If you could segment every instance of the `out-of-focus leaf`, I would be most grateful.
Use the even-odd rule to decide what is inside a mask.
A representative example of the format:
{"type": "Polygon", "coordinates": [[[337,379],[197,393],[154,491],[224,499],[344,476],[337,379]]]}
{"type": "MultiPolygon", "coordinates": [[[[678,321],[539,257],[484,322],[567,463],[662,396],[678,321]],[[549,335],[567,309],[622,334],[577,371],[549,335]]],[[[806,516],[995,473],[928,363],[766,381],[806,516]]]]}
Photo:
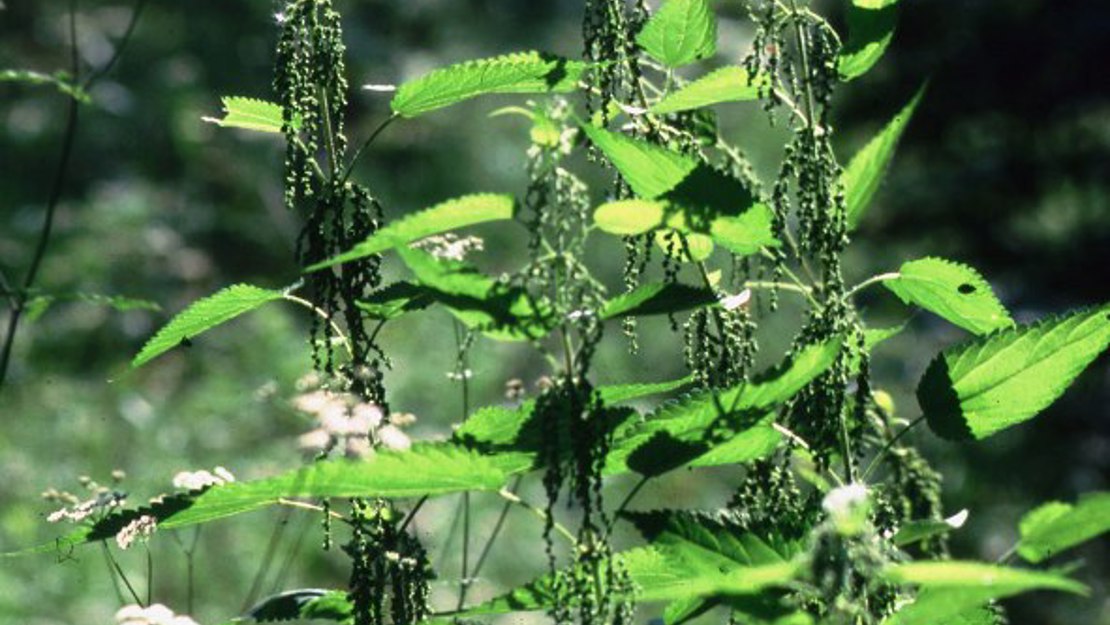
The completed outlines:
{"type": "Polygon", "coordinates": [[[1110,492],[1085,493],[1076,504],[1053,502],[1044,504],[1025,515],[1020,522],[1020,539],[1017,552],[1024,560],[1036,563],[1049,558],[1067,549],[1087,541],[1110,530],[1110,492]]]}

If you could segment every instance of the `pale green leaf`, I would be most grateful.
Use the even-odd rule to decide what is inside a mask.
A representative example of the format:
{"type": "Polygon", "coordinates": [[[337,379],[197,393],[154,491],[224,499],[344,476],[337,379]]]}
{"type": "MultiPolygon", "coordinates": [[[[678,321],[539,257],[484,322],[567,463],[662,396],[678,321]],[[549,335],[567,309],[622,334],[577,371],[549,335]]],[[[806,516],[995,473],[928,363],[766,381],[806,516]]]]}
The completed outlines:
{"type": "Polygon", "coordinates": [[[842,174],[841,181],[844,187],[848,223],[850,230],[858,224],[876,192],[894,153],[895,148],[925,91],[925,86],[922,86],[910,101],[883,129],[854,156],[842,174]]]}
{"type": "MultiPolygon", "coordinates": [[[[221,98],[225,114],[223,118],[206,117],[202,120],[224,127],[238,128],[271,133],[281,133],[283,129],[283,110],[279,104],[247,97],[231,96],[221,98]]],[[[299,127],[299,122],[294,120],[294,127],[299,127]]]]}
{"type": "Polygon", "coordinates": [[[47,74],[31,70],[18,70],[9,69],[0,71],[0,82],[18,82],[36,85],[51,85],[61,93],[70,97],[81,103],[91,103],[91,98],[81,85],[74,82],[69,75],[64,72],[57,72],[53,74],[47,74]]]}
{"type": "Polygon", "coordinates": [[[582,124],[583,130],[594,145],[605,154],[636,194],[642,198],[652,200],[672,190],[697,168],[698,162],[691,157],[671,151],[655,144],[603,129],[590,124],[582,124]]]}
{"type": "Polygon", "coordinates": [[[656,231],[653,238],[657,247],[667,255],[682,262],[697,262],[704,261],[711,257],[714,250],[714,243],[712,238],[706,235],[694,232],[686,234],[668,228],[656,231]]]}
{"type": "Polygon", "coordinates": [[[211,296],[197,301],[176,316],[150,339],[132,361],[131,367],[138,367],[158,356],[180,345],[189,345],[196,336],[210,329],[272,301],[281,299],[284,295],[282,291],[271,290],[243,284],[239,284],[224,289],[211,296]]]}
{"type": "Polygon", "coordinates": [[[700,78],[665,96],[650,108],[651,113],[666,114],[692,110],[715,104],[727,102],[757,100],[761,92],[769,83],[764,75],[752,79],[746,68],[738,66],[727,66],[718,69],[700,78]]]}
{"type": "Polygon", "coordinates": [[[473,194],[449,200],[432,207],[405,216],[388,224],[348,251],[328,260],[310,266],[305,271],[310,272],[374,255],[431,236],[482,223],[512,219],[515,213],[516,205],[513,196],[497,194],[473,194]]]}
{"type": "Polygon", "coordinates": [[[838,57],[838,70],[843,80],[852,80],[866,73],[879,61],[892,40],[897,22],[897,0],[853,0],[847,11],[848,37],[838,57]]]}
{"type": "Polygon", "coordinates": [[[658,227],[663,223],[667,209],[665,202],[637,199],[628,199],[608,202],[598,207],[594,214],[594,223],[602,230],[609,233],[619,235],[635,235],[645,233],[658,227]]]}
{"type": "Polygon", "coordinates": [[[931,363],[917,388],[918,400],[931,428],[942,437],[955,440],[987,437],[1001,430],[1030,419],[1057,399],[1083,370],[1110,345],[1110,304],[1099,308],[1076,312],[1064,317],[1050,318],[1033,325],[1003,330],[942,351],[931,363]]]}
{"type": "Polygon", "coordinates": [[[929,257],[904,263],[899,270],[899,278],[883,281],[884,285],[906,303],[920,306],[973,333],[981,335],[1005,328],[1013,327],[1014,323],[1008,312],[997,299],[990,286],[976,270],[965,265],[942,259],[929,257]]]}
{"type": "Polygon", "coordinates": [[[1036,563],[1054,556],[1062,551],[1110,531],[1110,492],[1096,492],[1083,495],[1076,504],[1057,502],[1046,503],[1025,515],[1020,524],[1020,539],[1017,552],[1025,560],[1036,563]]]}
{"type": "Polygon", "coordinates": [[[588,65],[584,63],[533,51],[529,51],[461,63],[438,69],[401,85],[390,103],[395,114],[410,118],[478,96],[490,94],[532,94],[573,91],[588,65]]]}
{"type": "Polygon", "coordinates": [[[659,314],[671,314],[699,307],[716,302],[716,295],[710,290],[678,283],[647,283],[608,301],[600,312],[601,319],[614,319],[632,316],[643,316],[659,314]]]}
{"type": "Polygon", "coordinates": [[[670,67],[679,67],[711,56],[716,52],[717,24],[709,0],[664,0],[662,6],[649,20],[637,36],[637,42],[651,56],[670,67]]]}

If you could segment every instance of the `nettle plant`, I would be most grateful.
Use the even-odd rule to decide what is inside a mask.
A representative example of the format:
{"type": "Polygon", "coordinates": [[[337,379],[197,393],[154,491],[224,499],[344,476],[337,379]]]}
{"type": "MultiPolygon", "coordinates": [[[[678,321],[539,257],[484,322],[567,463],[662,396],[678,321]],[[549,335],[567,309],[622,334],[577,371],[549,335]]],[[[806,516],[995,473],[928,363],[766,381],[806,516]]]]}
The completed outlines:
{"type": "MultiPolygon", "coordinates": [[[[183,475],[178,493],[129,510],[110,487],[55,514],[83,525],[37,551],[67,550],[113,538],[121,548],[154,532],[201,524],[277,504],[315,509],[352,564],[349,587],[332,591],[294,590],[265,600],[238,620],[329,619],[360,625],[405,625],[542,609],[558,623],[630,623],[637,603],[662,601],[664,623],[677,625],[719,607],[731,623],[971,624],[1004,622],[999,599],[1036,589],[1084,594],[1086,587],[1043,561],[1110,528],[1110,493],[1090,493],[1075,503],[1049,502],[1023,517],[1018,544],[998,563],[953,560],[945,541],[968,515],[942,510],[941,477],[904,436],[923,421],[944,440],[975,441],[1030,419],[1049,405],[1110,343],[1110,305],[1018,326],[977,271],[954,261],[923,257],[850,286],[843,277],[842,257],[923,94],[921,90],[843,167],[832,142],[831,95],[876,64],[893,36],[897,0],[853,0],[843,34],[801,0],[756,2],[749,8],[756,34],[748,56],[690,81],[675,71],[716,55],[717,22],[708,0],[666,0],[653,13],[644,1],[586,0],[582,60],[526,51],[440,68],[396,88],[389,117],[353,151],[345,134],[349,92],[340,15],[329,0],[291,0],[279,15],[273,101],[227,96],[219,125],[280,134],[285,142],[285,205],[305,220],[296,251],[304,280],[281,291],[237,284],[193,304],[158,332],[133,360],[136,367],[237,316],[271,302],[290,301],[312,311],[311,344],[317,388],[296,401],[321,421],[305,442],[317,452],[310,464],[271,478],[237,482],[223,472],[183,475]],[[525,94],[533,99],[496,111],[532,121],[524,162],[530,182],[520,194],[466,194],[386,224],[378,196],[351,176],[355,164],[385,129],[486,94],[525,94]],[[466,417],[445,442],[412,442],[398,429],[412,419],[392,406],[383,380],[391,361],[377,341],[382,328],[400,317],[436,308],[448,311],[458,340],[456,374],[466,417]],[[860,292],[876,287],[947,320],[973,335],[935,356],[916,389],[922,415],[911,421],[895,418],[888,395],[871,388],[870,354],[903,328],[870,328],[854,302],[860,292]],[[478,559],[462,557],[462,571],[444,571],[432,560],[410,523],[427,498],[456,494],[468,499],[475,492],[497,493],[506,506],[478,559]],[[663,314],[683,337],[689,377],[669,382],[595,386],[594,355],[603,335],[620,330],[637,349],[637,318],[663,314]],[[550,367],[541,392],[535,398],[470,410],[470,349],[483,340],[515,341],[550,367]],[[512,505],[531,509],[550,570],[484,603],[466,600],[512,505]],[[644,483],[677,469],[742,464],[746,469],[729,502],[715,510],[629,510],[644,483]],[[757,102],[788,134],[776,180],[759,181],[738,146],[719,133],[714,104],[757,102]],[[483,245],[454,231],[494,221],[529,232],[527,253],[514,273],[487,277],[465,260],[483,245]],[[756,372],[761,322],[780,312],[780,297],[802,320],[779,366],[756,372]],[[584,261],[591,240],[619,236],[626,250],[624,285],[603,285],[584,261]],[[457,579],[457,604],[430,606],[429,581],[457,579]],[[643,545],[618,552],[609,543],[616,524],[629,524],[643,537],[643,545]],[[612,185],[591,191],[575,169],[604,169],[612,185]],[[527,503],[517,492],[538,473],[547,502],[527,503]],[[626,473],[640,479],[615,503],[606,480],[626,473]],[[646,414],[629,407],[632,400],[678,392],[646,414]],[[407,280],[383,282],[382,263],[407,267],[407,280]]],[[[133,605],[120,618],[157,619],[133,605]]]]}

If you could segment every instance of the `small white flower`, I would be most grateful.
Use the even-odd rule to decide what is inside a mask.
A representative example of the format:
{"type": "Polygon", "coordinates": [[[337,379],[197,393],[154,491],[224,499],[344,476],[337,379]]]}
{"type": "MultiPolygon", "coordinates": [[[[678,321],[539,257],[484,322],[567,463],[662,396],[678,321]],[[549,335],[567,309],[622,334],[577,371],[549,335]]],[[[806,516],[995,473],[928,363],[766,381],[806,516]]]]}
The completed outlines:
{"type": "Polygon", "coordinates": [[[373,455],[373,448],[368,437],[350,437],[346,439],[344,454],[345,456],[352,459],[365,459],[373,455]]]}
{"type": "Polygon", "coordinates": [[[726,296],[721,299],[721,303],[725,310],[732,311],[745,306],[750,302],[752,295],[751,289],[745,289],[742,291],[734,295],[726,296]]]}
{"type": "Polygon", "coordinates": [[[379,429],[377,433],[381,444],[386,448],[400,451],[404,451],[410,449],[412,444],[411,439],[404,432],[394,425],[390,424],[379,429]]]}
{"type": "Polygon", "coordinates": [[[230,483],[235,481],[235,478],[233,474],[223,466],[216,466],[213,471],[214,475],[225,483],[230,483]]]}
{"type": "Polygon", "coordinates": [[[347,425],[347,433],[350,435],[365,436],[374,428],[378,427],[381,423],[383,419],[383,414],[381,410],[378,406],[371,404],[363,403],[355,406],[351,413],[349,421],[347,425]]]}
{"type": "Polygon", "coordinates": [[[376,92],[391,92],[396,91],[397,88],[396,85],[388,84],[367,84],[362,87],[364,90],[376,92]]]}
{"type": "Polygon", "coordinates": [[[184,615],[177,615],[163,604],[153,604],[145,608],[138,605],[129,605],[118,610],[115,616],[118,625],[199,625],[192,618],[184,615]]]}
{"type": "Polygon", "coordinates": [[[828,514],[830,519],[838,531],[843,535],[850,536],[857,535],[862,532],[867,523],[870,506],[869,492],[865,485],[858,483],[853,483],[848,485],[838,487],[827,493],[822,502],[822,507],[828,514]]]}
{"type": "Polygon", "coordinates": [[[411,413],[393,413],[389,420],[392,425],[403,428],[412,425],[417,421],[417,417],[411,413]]]}
{"type": "Polygon", "coordinates": [[[156,529],[157,521],[155,517],[148,515],[143,515],[124,526],[117,534],[115,538],[118,545],[121,549],[126,550],[137,540],[144,540],[150,537],[156,529]]]}
{"type": "Polygon", "coordinates": [[[187,491],[196,491],[205,489],[211,486],[221,485],[227,483],[236,481],[234,477],[228,470],[222,467],[215,467],[214,473],[206,470],[201,470],[192,472],[188,471],[178,472],[173,478],[172,483],[175,488],[187,491]]]}
{"type": "Polygon", "coordinates": [[[274,14],[275,22],[280,25],[285,23],[287,20],[287,15],[283,12],[278,12],[274,14]]]}
{"type": "Polygon", "coordinates": [[[322,428],[317,428],[298,437],[298,447],[302,452],[307,453],[314,454],[322,452],[328,449],[332,441],[332,437],[327,431],[322,428]]]}

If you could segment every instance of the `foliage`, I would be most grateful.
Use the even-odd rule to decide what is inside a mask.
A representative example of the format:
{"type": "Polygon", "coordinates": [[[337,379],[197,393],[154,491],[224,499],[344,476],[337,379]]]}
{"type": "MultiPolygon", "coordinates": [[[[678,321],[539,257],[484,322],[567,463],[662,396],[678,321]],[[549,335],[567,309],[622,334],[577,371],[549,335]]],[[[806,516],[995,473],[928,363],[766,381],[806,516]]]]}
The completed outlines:
{"type": "MultiPolygon", "coordinates": [[[[304,281],[284,291],[237,284],[193,303],[154,334],[131,363],[136,368],[220,325],[280,299],[301,305],[313,316],[308,343],[319,386],[300,403],[320,421],[322,438],[306,464],[268,477],[236,481],[222,473],[139,507],[119,509],[123,492],[95,485],[92,500],[54,494],[67,505],[52,516],[82,523],[53,542],[10,555],[71,550],[88,543],[128,545],[154,531],[196,526],[274,505],[307,509],[321,515],[327,549],[339,523],[351,573],[346,591],[303,589],[273,595],[245,613],[243,620],[329,619],[361,625],[401,625],[541,609],[559,624],[628,624],[637,602],[665,601],[667,623],[680,623],[720,606],[733,622],[887,624],[996,621],[997,600],[1030,591],[1088,592],[1065,572],[950,559],[946,537],[963,523],[942,516],[940,476],[903,436],[924,419],[943,439],[982,439],[1032,418],[1054,401],[1110,344],[1110,309],[1105,305],[1018,327],[984,278],[973,268],[930,256],[848,286],[842,266],[851,235],[875,195],[924,88],[843,168],[833,148],[832,101],[836,88],[873,68],[892,41],[897,0],[858,0],[849,7],[847,37],[803,3],[765,2],[752,7],[756,38],[742,66],[727,66],[690,81],[672,71],[715,55],[718,21],[708,0],[666,0],[653,15],[644,3],[587,0],[582,61],[530,51],[439,68],[399,86],[388,115],[353,153],[347,150],[348,89],[341,15],[330,0],[289,0],[280,14],[274,81],[277,102],[226,96],[220,126],[280,134],[285,144],[285,205],[302,223],[295,256],[304,281]],[[516,109],[532,121],[524,194],[467,194],[387,223],[381,198],[354,176],[356,164],[389,125],[491,93],[542,96],[516,109]],[[400,429],[412,419],[392,406],[385,375],[393,364],[378,336],[414,312],[445,308],[457,343],[454,378],[461,390],[462,422],[447,441],[412,443],[400,429]],[[916,389],[923,417],[904,423],[871,384],[871,351],[902,328],[869,330],[854,297],[879,282],[895,295],[977,335],[936,355],[916,389]],[[468,603],[468,591],[499,534],[504,512],[476,563],[470,562],[470,494],[491,493],[538,516],[547,571],[487,601],[468,603]],[[690,376],[671,382],[598,386],[597,349],[618,318],[636,350],[637,318],[662,314],[683,337],[690,376]],[[484,338],[513,342],[545,368],[544,384],[533,399],[471,409],[471,348],[484,338]],[[743,467],[733,500],[716,510],[627,510],[642,486],[668,472],[714,466],[743,467]],[[787,120],[778,177],[764,185],[706,107],[754,99],[787,120]],[[413,525],[426,499],[462,493],[463,549],[455,610],[431,605],[431,581],[445,570],[413,525]],[[481,224],[497,228],[509,222],[525,231],[526,250],[513,268],[496,275],[466,259],[485,245],[454,231],[481,224]],[[759,371],[760,325],[779,312],[781,294],[796,296],[793,339],[759,371]],[[620,236],[628,257],[619,294],[592,271],[589,250],[607,235],[620,236]],[[588,167],[615,172],[611,186],[593,193],[577,170],[588,167]],[[627,473],[639,479],[616,507],[605,479],[627,473]],[[643,544],[616,551],[612,534],[619,523],[638,530],[643,544]],[[539,473],[545,504],[525,501],[521,482],[539,473]],[[687,391],[646,411],[626,403],[688,387],[687,391]],[[385,263],[411,277],[386,283],[385,263]]],[[[1052,501],[1023,518],[1014,551],[1032,565],[1107,531],[1105,492],[1068,504],[1052,501]]]]}

